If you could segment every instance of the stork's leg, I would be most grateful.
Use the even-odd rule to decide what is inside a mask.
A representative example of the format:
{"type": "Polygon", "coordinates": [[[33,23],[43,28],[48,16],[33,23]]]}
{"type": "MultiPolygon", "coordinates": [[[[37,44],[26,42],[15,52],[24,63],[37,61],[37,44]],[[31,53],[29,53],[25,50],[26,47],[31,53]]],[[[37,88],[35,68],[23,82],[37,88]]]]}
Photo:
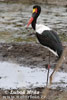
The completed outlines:
{"type": "Polygon", "coordinates": [[[49,75],[50,65],[50,52],[49,50],[49,55],[48,66],[47,78],[46,86],[48,86],[49,75]]]}

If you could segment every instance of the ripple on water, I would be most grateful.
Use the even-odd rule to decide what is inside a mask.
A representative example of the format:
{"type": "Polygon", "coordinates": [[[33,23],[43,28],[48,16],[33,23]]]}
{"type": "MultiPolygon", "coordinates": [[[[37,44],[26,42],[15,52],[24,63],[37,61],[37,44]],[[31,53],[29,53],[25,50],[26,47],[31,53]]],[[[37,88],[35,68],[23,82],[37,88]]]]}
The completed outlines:
{"type": "MultiPolygon", "coordinates": [[[[34,5],[30,5],[16,4],[18,3],[12,4],[0,3],[0,42],[17,42],[17,39],[15,39],[15,35],[20,34],[20,39],[21,37],[22,35],[22,41],[27,41],[25,40],[29,38],[28,36],[27,38],[27,33],[28,34],[32,33],[34,31],[30,29],[26,29],[25,25],[26,26],[28,22],[28,21],[31,16],[32,10],[32,6],[34,5]],[[26,36],[26,37],[23,37],[23,34],[26,34],[26,36]]],[[[66,35],[67,31],[67,14],[66,10],[67,8],[63,7],[54,6],[50,5],[42,5],[42,11],[40,16],[38,20],[38,23],[43,23],[48,26],[54,29],[58,32],[58,34],[60,33],[61,34],[65,33],[66,35]]],[[[18,41],[21,42],[20,40],[18,41]]],[[[34,41],[33,39],[32,41],[34,41]]]]}

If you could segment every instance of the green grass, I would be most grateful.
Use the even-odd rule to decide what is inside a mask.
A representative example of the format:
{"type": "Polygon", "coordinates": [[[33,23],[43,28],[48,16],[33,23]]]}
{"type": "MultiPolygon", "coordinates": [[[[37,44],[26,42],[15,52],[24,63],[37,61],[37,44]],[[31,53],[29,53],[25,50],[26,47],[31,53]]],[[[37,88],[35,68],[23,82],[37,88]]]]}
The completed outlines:
{"type": "Polygon", "coordinates": [[[62,33],[64,34],[60,34],[59,36],[60,38],[63,42],[67,42],[67,38],[66,34],[62,33]]]}
{"type": "Polygon", "coordinates": [[[24,39],[21,37],[17,37],[19,38],[15,38],[14,37],[13,42],[24,42],[22,41],[29,42],[36,42],[36,38],[34,37],[29,37],[24,39]]]}

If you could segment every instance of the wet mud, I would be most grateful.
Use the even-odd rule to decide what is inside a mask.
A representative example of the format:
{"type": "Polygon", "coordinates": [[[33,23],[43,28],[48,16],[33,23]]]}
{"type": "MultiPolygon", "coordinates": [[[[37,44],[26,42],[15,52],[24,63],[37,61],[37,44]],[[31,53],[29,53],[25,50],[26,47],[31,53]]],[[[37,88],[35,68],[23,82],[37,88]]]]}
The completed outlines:
{"type": "MultiPolygon", "coordinates": [[[[0,43],[0,61],[7,61],[12,62],[10,61],[18,63],[22,65],[22,64],[25,65],[32,67],[33,66],[42,67],[46,67],[49,62],[49,50],[48,50],[38,43],[34,44],[36,43],[29,43],[23,42],[25,43],[6,43],[8,44],[4,43],[0,43]]],[[[57,63],[58,59],[58,57],[57,57],[53,54],[51,52],[50,57],[50,63],[52,68],[54,68],[56,63],[57,63]]],[[[62,65],[61,69],[62,69],[67,72],[67,66],[66,68],[67,64],[67,61],[64,61],[66,62],[62,65]]]]}

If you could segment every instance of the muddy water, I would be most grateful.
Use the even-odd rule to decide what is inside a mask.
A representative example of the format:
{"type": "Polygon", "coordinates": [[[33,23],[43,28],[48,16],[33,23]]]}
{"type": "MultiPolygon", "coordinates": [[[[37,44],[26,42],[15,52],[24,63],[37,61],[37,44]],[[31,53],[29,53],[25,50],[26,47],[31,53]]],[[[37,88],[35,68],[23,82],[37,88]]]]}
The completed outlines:
{"type": "MultiPolygon", "coordinates": [[[[30,68],[26,66],[21,66],[18,64],[11,63],[7,62],[0,62],[0,67],[1,65],[0,70],[0,88],[8,89],[13,88],[11,89],[23,88],[27,88],[25,89],[29,88],[33,88],[42,87],[46,86],[47,74],[47,69],[43,68],[30,68]],[[6,70],[5,68],[6,66],[6,70]]],[[[54,89],[58,87],[67,89],[67,73],[66,73],[62,71],[63,72],[57,72],[56,77],[57,75],[59,76],[54,78],[53,83],[51,87],[51,88],[55,88],[54,89]],[[61,77],[60,75],[61,73],[61,77]]],[[[50,76],[53,70],[51,68],[50,72],[50,76]]]]}
{"type": "MultiPolygon", "coordinates": [[[[34,5],[30,5],[16,4],[16,3],[14,4],[0,3],[0,42],[15,42],[30,41],[34,41],[35,43],[36,39],[35,36],[31,35],[28,35],[34,31],[31,28],[31,27],[28,29],[26,29],[26,26],[31,15],[32,10],[32,6],[34,5]]],[[[38,20],[38,23],[43,23],[56,30],[57,31],[59,31],[57,32],[64,35],[62,35],[66,40],[67,26],[67,8],[63,7],[52,6],[46,5],[41,5],[42,7],[42,12],[38,20]]]]}

